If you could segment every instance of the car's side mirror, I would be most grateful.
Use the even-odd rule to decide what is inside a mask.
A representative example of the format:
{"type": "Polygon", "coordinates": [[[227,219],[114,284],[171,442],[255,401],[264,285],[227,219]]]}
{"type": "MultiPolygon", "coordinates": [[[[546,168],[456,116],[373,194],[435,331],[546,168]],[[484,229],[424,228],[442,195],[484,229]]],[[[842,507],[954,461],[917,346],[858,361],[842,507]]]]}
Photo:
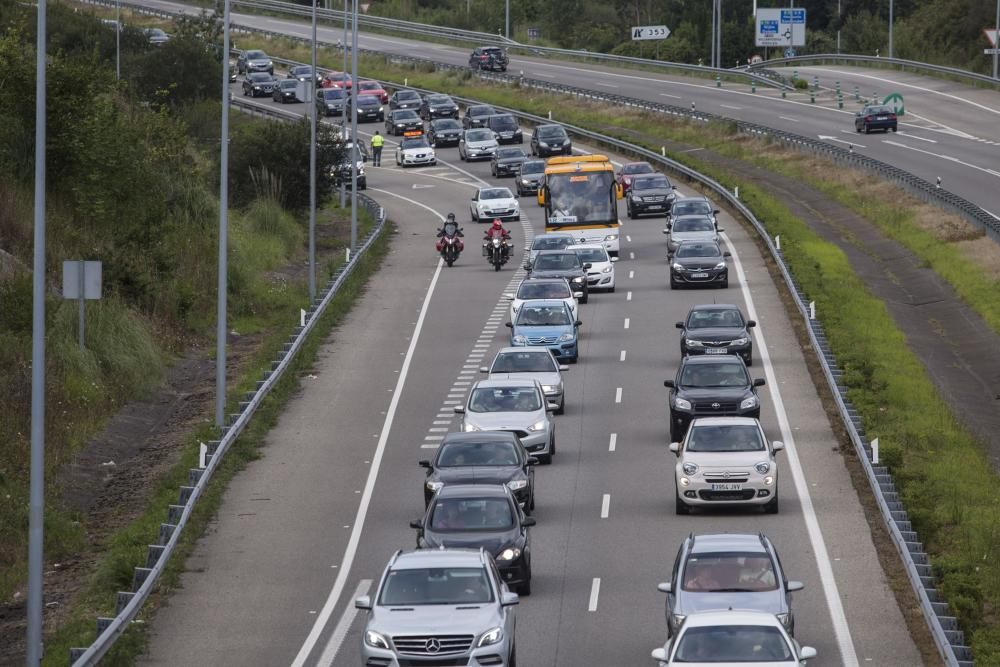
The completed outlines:
{"type": "Polygon", "coordinates": [[[669,234],[670,230],[670,229],[669,225],[662,230],[662,234],[666,235],[669,234]]]}
{"type": "Polygon", "coordinates": [[[583,269],[585,270],[589,270],[591,267],[592,269],[592,263],[587,262],[589,263],[583,263],[583,269]]]}
{"type": "Polygon", "coordinates": [[[664,648],[656,648],[651,653],[651,657],[655,660],[665,663],[667,659],[667,654],[664,648]]]}
{"type": "Polygon", "coordinates": [[[583,322],[579,320],[578,320],[573,324],[577,327],[578,327],[582,326],[583,322]]]}
{"type": "Polygon", "coordinates": [[[372,607],[370,596],[366,595],[365,596],[361,596],[355,599],[354,605],[356,609],[366,610],[370,610],[372,607]]]}
{"type": "Polygon", "coordinates": [[[671,189],[674,190],[678,189],[677,188],[677,186],[675,185],[671,185],[671,189]]]}
{"type": "Polygon", "coordinates": [[[792,580],[787,582],[786,588],[788,592],[794,592],[802,590],[804,586],[803,582],[799,581],[792,580]]]}
{"type": "Polygon", "coordinates": [[[511,328],[513,327],[513,323],[509,321],[505,323],[505,325],[506,327],[511,328]]]}
{"type": "Polygon", "coordinates": [[[765,379],[761,378],[758,378],[753,380],[753,386],[756,387],[764,386],[766,383],[765,379]]]}
{"type": "Polygon", "coordinates": [[[675,323],[675,327],[678,329],[684,329],[684,323],[679,321],[675,323]]]}
{"type": "Polygon", "coordinates": [[[753,328],[757,325],[755,320],[748,320],[746,324],[747,329],[748,328],[753,328]]]}
{"type": "Polygon", "coordinates": [[[664,384],[664,387],[671,388],[673,388],[675,384],[673,380],[665,380],[663,384],[664,384]]]}
{"type": "Polygon", "coordinates": [[[720,212],[721,211],[717,209],[713,209],[712,211],[713,215],[718,215],[720,212]]]}
{"type": "Polygon", "coordinates": [[[784,450],[784,446],[783,442],[779,441],[773,441],[772,444],[772,450],[775,452],[783,451],[784,450]]]}
{"type": "Polygon", "coordinates": [[[680,443],[678,442],[672,442],[669,446],[669,450],[674,453],[679,455],[680,447],[680,443]]]}
{"type": "Polygon", "coordinates": [[[725,232],[725,229],[723,228],[718,228],[717,226],[716,231],[720,233],[725,232]]]}
{"type": "Polygon", "coordinates": [[[418,530],[423,528],[423,521],[421,520],[413,520],[409,522],[409,526],[413,529],[418,529],[418,530]]]}
{"type": "Polygon", "coordinates": [[[563,364],[558,367],[560,372],[565,372],[569,370],[570,370],[570,366],[568,365],[563,364]]]}
{"type": "Polygon", "coordinates": [[[525,517],[522,521],[522,527],[531,527],[537,525],[537,520],[533,517],[525,517]]]}
{"type": "Polygon", "coordinates": [[[817,652],[815,648],[808,646],[801,647],[799,656],[800,660],[806,660],[814,658],[817,656],[817,652]]]}
{"type": "Polygon", "coordinates": [[[428,460],[421,460],[417,462],[419,466],[425,468],[430,468],[431,466],[430,461],[428,460]]]}
{"type": "Polygon", "coordinates": [[[531,466],[535,466],[539,465],[539,460],[535,457],[530,455],[527,459],[526,465],[531,466]]]}
{"type": "Polygon", "coordinates": [[[527,271],[531,271],[531,267],[530,263],[526,262],[525,262],[523,266],[523,268],[527,271]]]}
{"type": "Polygon", "coordinates": [[[558,410],[559,409],[559,405],[555,403],[548,402],[546,406],[546,410],[549,412],[554,412],[558,410]]]}
{"type": "Polygon", "coordinates": [[[453,411],[457,414],[464,414],[465,412],[465,407],[463,406],[454,406],[453,411]]]}
{"type": "Polygon", "coordinates": [[[725,257],[731,257],[731,253],[727,251],[723,253],[724,258],[725,257]]]}
{"type": "Polygon", "coordinates": [[[513,606],[519,604],[519,598],[518,594],[509,591],[503,593],[501,597],[501,605],[506,607],[507,606],[513,606]]]}
{"type": "Polygon", "coordinates": [[[613,256],[609,258],[612,263],[618,262],[619,261],[619,257],[615,256],[613,256]]]}
{"type": "Polygon", "coordinates": [[[670,593],[672,589],[671,582],[667,581],[668,582],[662,582],[657,585],[657,590],[664,593],[670,593]]]}
{"type": "Polygon", "coordinates": [[[479,371],[482,373],[488,373],[489,371],[489,367],[485,366],[483,366],[479,368],[479,371]]]}

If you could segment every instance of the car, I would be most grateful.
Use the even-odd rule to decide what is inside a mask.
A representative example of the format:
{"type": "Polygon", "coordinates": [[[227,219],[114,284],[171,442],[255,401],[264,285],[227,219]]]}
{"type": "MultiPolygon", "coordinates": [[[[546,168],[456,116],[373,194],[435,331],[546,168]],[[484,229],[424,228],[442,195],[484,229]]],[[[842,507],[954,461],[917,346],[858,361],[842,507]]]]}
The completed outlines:
{"type": "Polygon", "coordinates": [[[643,161],[624,163],[621,169],[616,175],[616,181],[621,185],[623,193],[627,194],[631,186],[633,180],[639,175],[646,175],[656,173],[652,166],[647,162],[643,161]]]}
{"type": "Polygon", "coordinates": [[[150,44],[154,46],[161,46],[170,40],[170,38],[168,34],[160,28],[154,28],[146,28],[144,32],[147,37],[150,44]]]}
{"type": "Polygon", "coordinates": [[[561,250],[544,250],[537,253],[532,261],[526,263],[524,267],[528,272],[529,279],[540,278],[565,278],[574,292],[581,292],[582,294],[579,298],[579,303],[586,304],[589,299],[589,290],[587,276],[588,264],[582,262],[572,247],[561,250]]]}
{"type": "Polygon", "coordinates": [[[519,309],[514,319],[506,324],[511,330],[511,346],[546,346],[556,359],[570,363],[576,363],[579,355],[578,340],[578,330],[582,322],[574,319],[570,308],[561,300],[538,300],[526,300],[519,309]]]}
{"type": "Polygon", "coordinates": [[[526,159],[521,165],[521,169],[515,180],[517,196],[532,195],[536,194],[544,178],[545,161],[536,159],[526,159]]]}
{"type": "Polygon", "coordinates": [[[475,70],[506,71],[509,61],[507,54],[500,47],[490,46],[475,47],[469,58],[469,66],[475,70]]]}
{"type": "Polygon", "coordinates": [[[690,355],[721,355],[732,354],[740,356],[748,367],[753,365],[753,342],[749,330],[756,326],[756,322],[745,318],[738,306],[730,304],[704,304],[694,306],[688,313],[684,321],[676,322],[675,326],[680,330],[680,352],[682,357],[690,355]]]}
{"type": "Polygon", "coordinates": [[[388,92],[378,82],[369,80],[363,80],[358,82],[358,95],[369,95],[377,97],[381,104],[388,104],[389,98],[388,92]]]}
{"type": "MultiPolygon", "coordinates": [[[[506,347],[499,351],[490,365],[481,367],[480,371],[489,374],[487,379],[516,379],[525,378],[537,380],[541,385],[547,401],[558,405],[555,414],[563,414],[565,407],[565,390],[561,372],[569,370],[568,366],[559,364],[550,350],[544,347],[506,347]]],[[[529,305],[534,301],[528,301],[529,305]]]]}
{"type": "Polygon", "coordinates": [[[287,79],[294,79],[303,82],[312,82],[316,87],[320,87],[322,82],[322,77],[318,72],[314,74],[311,66],[307,65],[297,65],[289,68],[287,75],[287,79]]]}
{"type": "Polygon", "coordinates": [[[433,165],[437,164],[436,154],[433,148],[431,148],[425,136],[421,134],[413,136],[405,136],[398,145],[395,152],[395,160],[397,165],[401,167],[423,165],[433,165]]]}
{"type": "Polygon", "coordinates": [[[351,90],[353,84],[351,74],[346,72],[330,71],[325,74],[321,81],[321,87],[326,88],[339,88],[351,90]]]}
{"type": "Polygon", "coordinates": [[[774,614],[790,636],[794,636],[794,617],[791,607],[792,593],[804,589],[802,582],[788,580],[774,545],[763,533],[751,534],[730,533],[696,535],[692,533],[680,545],[672,568],[671,581],[659,583],[657,589],[666,594],[666,613],[668,636],[674,636],[690,614],[713,609],[733,609],[757,611],[774,614]]]}
{"type": "Polygon", "coordinates": [[[422,549],[461,548],[483,548],[493,556],[501,578],[506,585],[523,597],[531,594],[531,549],[529,528],[535,525],[535,519],[525,516],[509,488],[500,484],[470,484],[466,485],[445,485],[432,498],[422,519],[409,522],[417,532],[417,546],[422,549]]]}
{"type": "Polygon", "coordinates": [[[253,97],[272,95],[276,82],[272,75],[266,72],[251,72],[247,74],[242,83],[243,96],[249,95],[253,97]]]}
{"type": "Polygon", "coordinates": [[[541,463],[547,464],[551,462],[556,450],[555,424],[549,413],[558,406],[546,403],[541,385],[534,379],[512,379],[508,380],[480,380],[473,385],[465,406],[455,406],[454,411],[463,415],[461,430],[465,432],[490,431],[510,431],[517,435],[530,455],[536,456],[541,463]]]}
{"type": "Polygon", "coordinates": [[[439,118],[430,121],[427,134],[431,146],[436,148],[444,146],[453,145],[457,146],[460,142],[463,131],[459,122],[452,118],[439,118]]]}
{"type": "Polygon", "coordinates": [[[419,111],[419,115],[423,118],[428,121],[438,118],[448,118],[457,119],[459,116],[459,107],[449,95],[443,94],[428,94],[422,101],[419,111]]]}
{"type": "Polygon", "coordinates": [[[391,110],[385,120],[385,133],[393,135],[402,135],[407,132],[418,130],[423,131],[423,122],[414,110],[410,109],[398,109],[391,110]]]}
{"type": "Polygon", "coordinates": [[[601,290],[615,292],[615,269],[614,264],[620,258],[609,256],[603,245],[579,244],[572,247],[583,263],[590,265],[587,271],[588,291],[601,290]]]}
{"type": "Polygon", "coordinates": [[[544,250],[560,250],[576,245],[576,240],[572,234],[568,232],[549,232],[535,235],[530,246],[524,248],[528,254],[526,260],[529,264],[533,262],[538,252],[544,250]]]}
{"type": "Polygon", "coordinates": [[[891,129],[892,133],[897,131],[897,115],[892,107],[885,105],[867,105],[860,111],[856,113],[854,124],[856,132],[863,132],[867,134],[876,129],[881,129],[888,133],[891,129]]]}
{"type": "Polygon", "coordinates": [[[488,116],[483,126],[493,130],[499,144],[512,143],[523,144],[523,133],[515,118],[511,114],[503,113],[488,116]]]}
{"type": "Polygon", "coordinates": [[[448,433],[441,443],[434,458],[429,460],[422,460],[417,463],[427,471],[423,487],[425,508],[429,505],[433,495],[447,485],[470,484],[500,484],[508,487],[521,507],[528,513],[534,509],[534,467],[539,460],[529,455],[515,434],[505,431],[489,431],[469,433],[448,433]]]}
{"type": "Polygon", "coordinates": [[[473,222],[490,222],[496,219],[503,221],[520,221],[520,213],[518,201],[507,187],[481,187],[476,190],[472,197],[470,204],[471,218],[473,222]]]}
{"type": "Polygon", "coordinates": [[[317,107],[325,116],[334,116],[332,115],[344,116],[345,108],[347,104],[348,93],[342,89],[338,88],[321,88],[316,91],[316,101],[317,107]]]}
{"type": "MultiPolygon", "coordinates": [[[[358,122],[372,121],[379,122],[385,121],[384,108],[376,96],[369,95],[358,95],[356,98],[357,110],[357,118],[358,122]]],[[[349,113],[351,112],[354,96],[348,95],[347,108],[349,113]]]]}
{"type": "Polygon", "coordinates": [[[389,106],[390,110],[404,109],[419,110],[423,101],[422,97],[416,91],[410,90],[397,90],[389,99],[389,106]]]}
{"type": "Polygon", "coordinates": [[[572,142],[562,125],[554,124],[538,125],[534,130],[530,143],[531,155],[543,157],[561,154],[566,155],[572,154],[572,142]]]}
{"type": "Polygon", "coordinates": [[[369,158],[368,151],[364,143],[355,144],[349,137],[345,137],[343,159],[338,163],[332,166],[331,170],[337,188],[342,183],[348,188],[352,188],[352,179],[350,155],[355,155],[357,167],[357,182],[359,190],[366,190],[367,182],[364,164],[369,158]]]}
{"type": "Polygon", "coordinates": [[[689,215],[672,217],[663,231],[667,236],[667,254],[668,258],[673,255],[681,242],[686,241],[709,242],[718,244],[722,242],[719,233],[725,230],[718,228],[712,217],[701,214],[689,215]]]}
{"type": "Polygon", "coordinates": [[[503,296],[511,302],[509,318],[513,322],[518,311],[525,301],[536,299],[561,300],[565,302],[570,309],[574,320],[579,319],[577,297],[582,295],[581,291],[573,292],[570,287],[569,282],[564,278],[535,278],[522,280],[515,292],[503,296]]]}
{"type": "Polygon", "coordinates": [[[465,129],[459,141],[459,156],[462,161],[469,161],[483,159],[491,159],[498,147],[498,143],[491,130],[481,128],[465,129]]]}
{"type": "Polygon", "coordinates": [[[783,449],[783,444],[777,441],[769,443],[757,419],[746,417],[699,417],[692,421],[683,440],[671,443],[669,449],[677,455],[675,470],[675,510],[678,515],[688,515],[692,506],[706,508],[710,507],[743,505],[760,506],[767,514],[777,514],[779,507],[778,487],[779,477],[775,454],[783,449]]]}
{"type": "Polygon", "coordinates": [[[670,259],[670,273],[669,284],[671,289],[689,285],[716,285],[722,288],[728,288],[728,269],[726,258],[730,256],[729,251],[722,251],[720,245],[716,242],[682,241],[677,247],[670,259]]]}
{"type": "Polygon", "coordinates": [[[667,219],[667,225],[671,223],[674,217],[679,217],[685,215],[703,215],[711,217],[716,225],[718,225],[718,221],[717,217],[720,211],[714,208],[708,198],[702,195],[678,197],[673,200],[667,219]]]}
{"type": "Polygon", "coordinates": [[[672,210],[673,202],[676,197],[675,188],[663,174],[655,174],[644,176],[638,176],[633,179],[628,196],[625,198],[627,216],[631,219],[636,219],[643,215],[652,214],[663,215],[672,210]]]}
{"type": "Polygon", "coordinates": [[[365,612],[364,627],[361,640],[361,658],[364,665],[396,665],[424,661],[452,660],[454,664],[476,664],[513,665],[516,661],[514,607],[520,599],[502,580],[493,557],[483,549],[424,549],[412,551],[396,551],[390,559],[378,583],[374,597],[366,595],[355,598],[354,607],[365,612]]]}
{"type": "Polygon", "coordinates": [[[295,79],[284,79],[275,81],[273,88],[273,100],[277,102],[279,101],[284,104],[290,102],[301,102],[297,93],[300,82],[295,79]]]}
{"type": "Polygon", "coordinates": [[[273,61],[264,51],[258,50],[248,50],[239,52],[237,59],[237,69],[239,74],[247,74],[255,72],[265,72],[273,76],[274,68],[273,61]]]}
{"type": "Polygon", "coordinates": [[[683,357],[674,379],[664,381],[664,386],[670,389],[668,399],[668,414],[670,442],[681,442],[692,420],[699,417],[742,416],[758,419],[760,415],[760,402],[755,388],[766,385],[764,378],[751,379],[746,366],[739,356],[709,356],[683,357]]]}
{"type": "Polygon", "coordinates": [[[817,655],[816,649],[801,645],[786,632],[774,615],[765,612],[732,610],[712,610],[689,615],[676,636],[668,640],[665,645],[652,651],[651,656],[662,667],[681,665],[685,667],[718,667],[723,664],[729,667],[741,664],[753,664],[759,667],[801,667],[817,655]]]}
{"type": "Polygon", "coordinates": [[[466,129],[483,127],[488,117],[497,114],[496,110],[491,105],[472,105],[468,106],[462,120],[463,128],[466,129]]]}
{"type": "Polygon", "coordinates": [[[522,149],[518,148],[499,147],[493,155],[491,159],[491,172],[494,178],[498,178],[504,176],[517,176],[520,170],[521,165],[527,157],[522,149]]]}

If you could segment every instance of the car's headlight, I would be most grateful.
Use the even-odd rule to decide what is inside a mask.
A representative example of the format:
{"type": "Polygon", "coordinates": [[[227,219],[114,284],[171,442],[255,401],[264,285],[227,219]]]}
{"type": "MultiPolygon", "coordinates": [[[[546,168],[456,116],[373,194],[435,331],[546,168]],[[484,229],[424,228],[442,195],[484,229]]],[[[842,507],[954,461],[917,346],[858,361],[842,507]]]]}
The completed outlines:
{"type": "Polygon", "coordinates": [[[774,482],[774,476],[770,476],[765,477],[764,480],[764,484],[768,486],[772,485],[774,482]]]}
{"type": "Polygon", "coordinates": [[[519,557],[521,553],[521,550],[517,548],[507,548],[500,553],[497,557],[497,561],[503,562],[507,562],[512,561],[519,557]]]}
{"type": "Polygon", "coordinates": [[[527,341],[526,337],[522,335],[514,335],[511,342],[515,345],[526,345],[527,341]]]}
{"type": "Polygon", "coordinates": [[[380,113],[384,111],[384,107],[382,106],[380,106],[378,110],[380,113]]]}
{"type": "Polygon", "coordinates": [[[788,613],[780,613],[775,615],[779,621],[785,628],[787,631],[789,628],[789,624],[792,616],[788,613]]]}
{"type": "Polygon", "coordinates": [[[761,462],[754,465],[754,467],[758,474],[765,475],[769,472],[771,467],[769,462],[761,462]]]}
{"type": "Polygon", "coordinates": [[[676,271],[682,271],[684,266],[679,263],[673,263],[672,265],[672,269],[676,271]]]}
{"type": "Polygon", "coordinates": [[[536,432],[543,431],[546,426],[546,420],[539,420],[526,429],[531,432],[536,432]]]}
{"type": "Polygon", "coordinates": [[[746,345],[749,341],[749,337],[740,337],[731,341],[731,345],[739,346],[746,345]]]}
{"type": "Polygon", "coordinates": [[[698,466],[694,463],[686,462],[682,464],[682,469],[685,474],[689,476],[694,475],[698,470],[698,466]]]}
{"type": "Polygon", "coordinates": [[[472,423],[464,423],[464,432],[473,432],[482,430],[476,424],[472,423]]]}
{"type": "Polygon", "coordinates": [[[514,480],[507,483],[507,487],[512,491],[520,490],[526,488],[528,484],[527,480],[514,480]]]}
{"type": "Polygon", "coordinates": [[[405,123],[400,122],[396,124],[396,127],[404,127],[405,125],[405,123]]]}
{"type": "Polygon", "coordinates": [[[426,482],[426,488],[432,492],[436,492],[440,490],[443,486],[443,482],[431,481],[426,482]]]}
{"type": "Polygon", "coordinates": [[[541,147],[548,147],[548,145],[546,142],[540,141],[539,140],[538,145],[541,147]]]}
{"type": "Polygon", "coordinates": [[[477,647],[492,645],[497,643],[503,639],[503,628],[498,626],[482,634],[477,642],[477,647]]]}
{"type": "Polygon", "coordinates": [[[722,262],[717,263],[715,267],[715,269],[720,270],[726,268],[726,264],[725,261],[720,261],[722,262]]]}
{"type": "Polygon", "coordinates": [[[273,65],[273,61],[269,61],[271,60],[267,61],[267,67],[272,67],[273,65]]]}
{"type": "Polygon", "coordinates": [[[683,624],[686,619],[686,615],[676,614],[672,614],[671,618],[675,626],[679,627],[683,624]]]}
{"type": "Polygon", "coordinates": [[[607,274],[612,272],[613,271],[613,267],[614,266],[610,265],[602,269],[601,273],[607,274]]]}
{"type": "Polygon", "coordinates": [[[610,234],[606,236],[604,240],[607,241],[614,241],[618,239],[618,235],[616,234],[610,234]]]}
{"type": "Polygon", "coordinates": [[[748,398],[743,400],[740,404],[740,410],[752,409],[758,405],[758,400],[756,396],[751,396],[748,398]]]}
{"type": "Polygon", "coordinates": [[[642,198],[638,194],[633,191],[631,194],[631,198],[633,202],[638,202],[642,201],[642,198]]]}
{"type": "Polygon", "coordinates": [[[543,392],[547,394],[551,394],[558,393],[559,389],[558,385],[542,385],[543,392]]]}
{"type": "Polygon", "coordinates": [[[701,341],[697,340],[690,339],[686,339],[685,342],[686,347],[693,348],[699,348],[703,347],[703,343],[701,341]]]}
{"type": "Polygon", "coordinates": [[[583,283],[584,281],[584,277],[577,277],[572,279],[572,283],[577,284],[583,283]]]}
{"type": "Polygon", "coordinates": [[[691,410],[691,404],[688,400],[681,398],[675,398],[674,408],[681,410],[691,410]]]}
{"type": "Polygon", "coordinates": [[[372,630],[366,630],[364,640],[367,645],[375,648],[388,649],[388,643],[385,637],[381,634],[372,630]]]}

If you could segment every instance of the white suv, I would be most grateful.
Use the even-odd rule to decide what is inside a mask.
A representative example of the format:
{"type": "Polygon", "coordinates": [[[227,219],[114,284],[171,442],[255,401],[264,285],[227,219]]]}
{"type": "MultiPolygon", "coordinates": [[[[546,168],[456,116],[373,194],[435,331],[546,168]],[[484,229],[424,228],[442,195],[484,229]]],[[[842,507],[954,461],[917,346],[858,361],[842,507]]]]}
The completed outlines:
{"type": "Polygon", "coordinates": [[[766,513],[778,513],[778,467],[774,455],[783,449],[783,443],[777,441],[769,443],[757,419],[748,417],[709,417],[693,419],[682,443],[671,443],[670,450],[679,457],[675,468],[676,514],[688,514],[692,506],[706,507],[724,505],[761,505],[766,513]]]}

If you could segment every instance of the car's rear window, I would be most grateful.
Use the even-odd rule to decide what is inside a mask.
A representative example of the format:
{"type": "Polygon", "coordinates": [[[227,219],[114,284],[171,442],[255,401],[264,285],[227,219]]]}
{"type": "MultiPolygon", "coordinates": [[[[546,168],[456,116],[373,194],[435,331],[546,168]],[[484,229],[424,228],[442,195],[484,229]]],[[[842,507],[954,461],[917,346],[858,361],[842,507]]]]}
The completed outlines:
{"type": "Polygon", "coordinates": [[[563,299],[571,297],[571,293],[567,285],[558,283],[541,283],[534,281],[524,281],[518,291],[517,298],[524,300],[531,299],[563,299]]]}

